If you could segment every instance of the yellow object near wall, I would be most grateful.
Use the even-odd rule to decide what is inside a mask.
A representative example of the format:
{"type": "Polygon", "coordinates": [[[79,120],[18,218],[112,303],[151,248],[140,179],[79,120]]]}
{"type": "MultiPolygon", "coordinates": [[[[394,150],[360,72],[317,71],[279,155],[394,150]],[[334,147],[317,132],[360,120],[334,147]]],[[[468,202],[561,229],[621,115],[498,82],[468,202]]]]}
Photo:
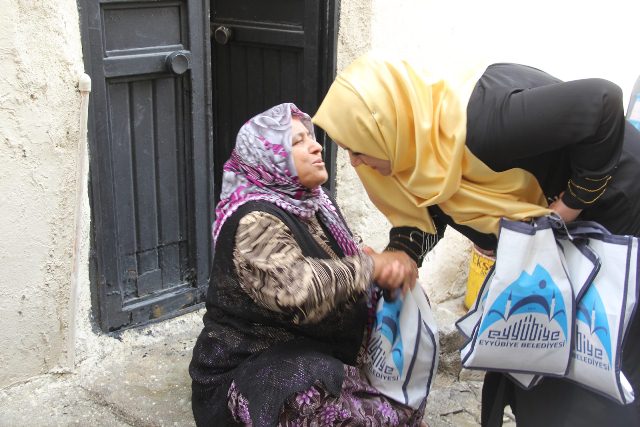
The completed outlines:
{"type": "Polygon", "coordinates": [[[473,248],[469,265],[469,270],[466,293],[464,303],[465,307],[468,309],[472,307],[478,295],[481,286],[488,272],[495,262],[495,258],[482,254],[475,245],[473,248]]]}

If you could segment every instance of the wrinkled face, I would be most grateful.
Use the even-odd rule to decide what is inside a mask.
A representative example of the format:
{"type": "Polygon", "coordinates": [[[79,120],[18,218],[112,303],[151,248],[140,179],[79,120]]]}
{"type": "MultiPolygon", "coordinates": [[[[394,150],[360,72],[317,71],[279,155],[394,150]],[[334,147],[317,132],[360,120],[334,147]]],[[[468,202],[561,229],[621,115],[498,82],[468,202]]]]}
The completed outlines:
{"type": "Polygon", "coordinates": [[[358,166],[363,165],[367,166],[384,176],[388,176],[392,173],[390,161],[371,156],[361,153],[355,152],[339,143],[337,143],[340,147],[344,149],[348,152],[350,161],[351,164],[354,168],[358,166]]]}
{"type": "Polygon", "coordinates": [[[294,117],[292,120],[292,156],[295,168],[297,172],[300,183],[307,188],[312,189],[322,185],[329,177],[322,158],[322,146],[312,137],[310,133],[300,120],[294,117]]]}

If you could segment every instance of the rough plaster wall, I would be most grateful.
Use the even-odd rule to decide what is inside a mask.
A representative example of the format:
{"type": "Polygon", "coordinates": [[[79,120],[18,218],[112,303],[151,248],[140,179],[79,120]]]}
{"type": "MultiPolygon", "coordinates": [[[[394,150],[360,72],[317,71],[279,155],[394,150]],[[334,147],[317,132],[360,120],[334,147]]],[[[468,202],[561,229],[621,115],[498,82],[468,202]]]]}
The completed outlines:
{"type": "MultiPolygon", "coordinates": [[[[408,32],[412,29],[405,26],[406,16],[412,16],[421,11],[420,2],[394,2],[371,0],[350,0],[341,2],[338,48],[338,72],[360,55],[372,49],[377,50],[388,47],[397,54],[406,48],[410,50],[422,47],[416,39],[406,38],[396,30],[403,28],[408,32]]],[[[453,229],[448,229],[444,238],[428,256],[420,273],[422,283],[427,289],[432,301],[437,303],[463,295],[467,277],[470,242],[453,229]]],[[[339,150],[337,164],[337,192],[338,202],[353,230],[362,237],[365,243],[378,250],[383,249],[388,239],[389,222],[380,214],[369,200],[354,170],[349,163],[345,150],[339,150]]]]}
{"type": "Polygon", "coordinates": [[[0,139],[0,203],[3,220],[0,224],[2,243],[0,247],[0,264],[3,268],[0,277],[0,310],[3,326],[0,333],[0,386],[54,369],[65,356],[72,252],[76,170],[75,166],[79,124],[79,96],[76,88],[78,71],[82,69],[80,38],[76,2],[72,0],[0,0],[0,139]]]}
{"type": "MultiPolygon", "coordinates": [[[[529,4],[502,0],[479,2],[471,0],[457,0],[446,2],[439,0],[349,0],[342,2],[337,64],[341,70],[360,54],[372,49],[427,62],[433,66],[450,61],[510,61],[534,65],[566,80],[597,76],[609,79],[621,86],[625,95],[625,108],[635,80],[640,72],[640,56],[632,53],[637,41],[637,18],[640,14],[640,2],[613,0],[604,9],[599,1],[568,0],[559,5],[555,0],[543,0],[532,9],[529,4]],[[513,15],[527,18],[513,20],[513,15]],[[544,31],[540,31],[540,23],[544,23],[544,31]],[[548,10],[555,10],[553,15],[547,14],[548,10]]],[[[450,228],[435,251],[430,254],[421,272],[421,276],[433,300],[440,302],[464,293],[467,275],[470,244],[466,238],[450,228]]],[[[352,227],[374,248],[381,248],[386,240],[387,223],[368,200],[341,149],[338,156],[338,201],[352,227]]]]}
{"type": "MultiPolygon", "coordinates": [[[[371,50],[409,58],[424,59],[424,52],[430,51],[433,57],[453,60],[457,58],[475,62],[483,59],[478,51],[465,44],[469,33],[461,31],[461,37],[457,36],[460,24],[455,11],[466,1],[444,2],[433,0],[402,0],[391,2],[383,0],[373,0],[371,43],[371,50]],[[457,19],[427,19],[427,17],[444,16],[443,9],[457,19]],[[464,52],[461,56],[450,55],[452,51],[457,53],[464,52]],[[442,43],[443,38],[448,43],[442,43]]],[[[428,254],[420,272],[420,279],[432,302],[441,303],[463,296],[466,290],[471,243],[466,237],[449,227],[435,249],[428,254]]],[[[429,61],[429,65],[434,67],[438,65],[429,61]]]]}
{"type": "MultiPolygon", "coordinates": [[[[377,250],[381,250],[385,245],[388,239],[389,224],[385,217],[379,213],[370,201],[355,171],[349,163],[348,156],[344,150],[339,148],[337,158],[337,201],[354,233],[360,236],[366,244],[377,250]]],[[[337,57],[338,63],[338,72],[344,68],[356,58],[371,49],[372,0],[341,0],[337,57]]]]}
{"type": "Polygon", "coordinates": [[[480,2],[475,0],[372,0],[371,48],[415,58],[429,59],[430,64],[436,62],[432,60],[433,54],[449,60],[455,59],[482,58],[492,62],[518,62],[538,67],[564,80],[597,77],[609,79],[622,87],[626,106],[634,83],[640,72],[640,55],[636,54],[638,47],[638,17],[640,13],[640,1],[612,0],[605,3],[594,0],[539,0],[533,8],[531,2],[515,2],[511,0],[488,0],[480,2]]]}

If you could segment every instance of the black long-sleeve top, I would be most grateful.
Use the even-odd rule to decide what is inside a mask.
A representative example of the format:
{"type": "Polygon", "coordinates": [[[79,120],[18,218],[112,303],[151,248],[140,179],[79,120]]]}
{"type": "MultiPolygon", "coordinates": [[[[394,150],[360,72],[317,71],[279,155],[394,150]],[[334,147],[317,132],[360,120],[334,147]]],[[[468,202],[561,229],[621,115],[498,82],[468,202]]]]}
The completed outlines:
{"type": "MultiPolygon", "coordinates": [[[[517,167],[528,171],[535,176],[543,192],[549,201],[563,193],[562,200],[569,208],[584,209],[578,219],[597,221],[615,234],[640,235],[640,132],[622,118],[618,128],[619,135],[610,137],[606,135],[597,142],[583,140],[577,132],[575,138],[556,138],[554,132],[558,129],[564,131],[561,122],[549,124],[548,128],[527,128],[527,124],[535,121],[523,119],[523,126],[516,129],[523,134],[499,135],[509,142],[498,147],[492,145],[491,130],[486,128],[487,119],[500,110],[502,101],[487,98],[493,95],[491,84],[497,79],[512,78],[501,75],[503,65],[508,72],[514,71],[508,68],[511,64],[500,64],[491,71],[499,76],[484,75],[479,84],[486,86],[474,90],[468,106],[467,145],[471,152],[495,171],[502,171],[517,167]],[[487,109],[487,105],[495,105],[495,112],[487,109]]],[[[437,231],[437,236],[441,238],[447,225],[451,226],[482,248],[488,250],[495,249],[497,242],[496,235],[481,233],[469,227],[458,225],[436,205],[428,208],[437,231]]],[[[415,242],[412,251],[406,250],[408,235],[416,242],[419,231],[411,227],[396,227],[391,230],[389,249],[403,249],[420,264],[423,256],[436,243],[438,238],[429,238],[426,234],[419,244],[415,242]]],[[[553,84],[561,81],[534,69],[525,67],[517,69],[524,72],[514,84],[538,86],[553,84]]]]}

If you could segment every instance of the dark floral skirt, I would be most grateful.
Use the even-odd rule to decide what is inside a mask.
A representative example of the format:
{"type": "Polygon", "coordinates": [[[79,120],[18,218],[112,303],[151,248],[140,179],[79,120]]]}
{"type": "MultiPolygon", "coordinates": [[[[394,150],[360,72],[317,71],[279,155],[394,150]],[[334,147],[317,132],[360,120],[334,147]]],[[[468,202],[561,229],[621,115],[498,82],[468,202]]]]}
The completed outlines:
{"type": "MultiPolygon", "coordinates": [[[[287,400],[280,413],[278,426],[295,427],[346,426],[407,426],[420,425],[423,414],[384,396],[371,386],[356,367],[345,365],[345,376],[340,395],[336,397],[332,396],[320,385],[315,385],[306,391],[296,394],[287,400]]],[[[251,425],[247,400],[237,390],[233,383],[228,392],[228,406],[235,420],[248,426],[251,425]]]]}

